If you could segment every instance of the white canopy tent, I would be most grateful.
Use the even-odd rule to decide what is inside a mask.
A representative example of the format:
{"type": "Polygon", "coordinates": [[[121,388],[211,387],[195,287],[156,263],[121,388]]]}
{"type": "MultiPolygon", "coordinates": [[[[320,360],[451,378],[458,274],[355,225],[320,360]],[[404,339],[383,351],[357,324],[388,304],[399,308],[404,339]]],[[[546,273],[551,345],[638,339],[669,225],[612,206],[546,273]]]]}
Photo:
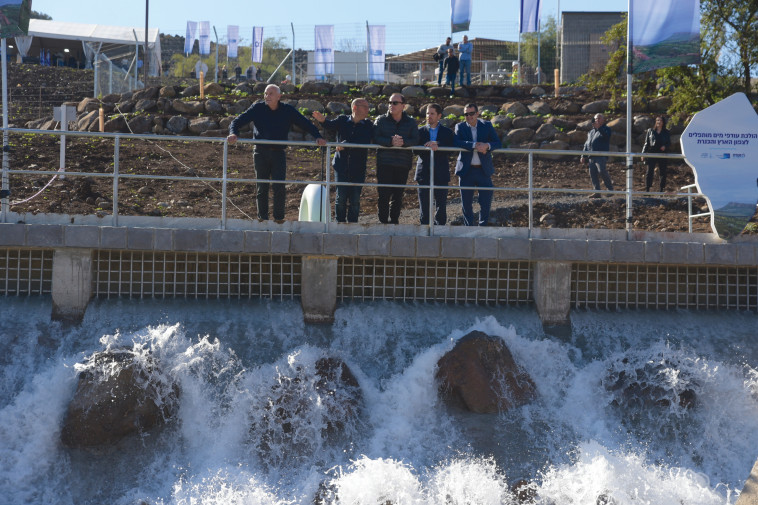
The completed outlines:
{"type": "MultiPolygon", "coordinates": [[[[26,54],[21,54],[22,57],[38,57],[41,50],[50,51],[54,59],[53,65],[60,59],[63,65],[73,66],[73,62],[80,67],[91,67],[95,53],[123,55],[127,51],[139,46],[141,52],[145,41],[145,28],[112,26],[31,19],[28,34],[32,38],[26,54]],[[81,49],[75,42],[81,41],[81,49]]],[[[159,28],[148,28],[148,59],[150,75],[159,75],[161,67],[161,50],[159,28]]],[[[20,51],[25,44],[17,44],[20,51]]]]}

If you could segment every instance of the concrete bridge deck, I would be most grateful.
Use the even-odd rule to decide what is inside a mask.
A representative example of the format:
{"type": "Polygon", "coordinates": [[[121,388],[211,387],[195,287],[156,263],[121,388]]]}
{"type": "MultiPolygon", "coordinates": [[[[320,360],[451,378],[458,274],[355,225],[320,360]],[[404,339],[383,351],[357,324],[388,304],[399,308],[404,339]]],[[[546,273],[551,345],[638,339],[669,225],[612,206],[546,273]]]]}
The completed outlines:
{"type": "Polygon", "coordinates": [[[330,321],[338,299],[393,299],[477,303],[534,303],[545,325],[568,325],[570,307],[622,308],[631,307],[758,310],[758,240],[749,237],[726,243],[713,234],[631,232],[616,230],[436,227],[431,237],[428,227],[409,225],[388,226],[289,222],[281,224],[229,220],[224,230],[215,219],[120,218],[121,227],[99,226],[96,216],[24,216],[24,223],[0,223],[0,295],[53,294],[54,317],[78,319],[92,296],[169,297],[300,297],[307,321],[330,321]]]}

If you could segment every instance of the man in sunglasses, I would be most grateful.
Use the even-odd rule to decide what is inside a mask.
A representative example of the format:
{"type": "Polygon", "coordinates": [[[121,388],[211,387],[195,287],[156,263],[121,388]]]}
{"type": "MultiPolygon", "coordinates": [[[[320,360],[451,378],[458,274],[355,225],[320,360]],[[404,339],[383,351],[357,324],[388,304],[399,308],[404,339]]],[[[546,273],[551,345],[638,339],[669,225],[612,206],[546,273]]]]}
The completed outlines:
{"type": "MultiPolygon", "coordinates": [[[[464,187],[491,188],[493,185],[491,177],[494,172],[494,166],[491,151],[502,147],[502,143],[490,121],[479,120],[478,106],[474,103],[469,103],[464,107],[465,122],[458,123],[455,127],[455,146],[466,149],[458,154],[455,172],[459,179],[459,186],[464,187]]],[[[480,209],[478,222],[474,220],[473,207],[473,189],[461,189],[461,199],[464,225],[469,226],[477,225],[487,227],[492,198],[492,190],[478,189],[478,197],[480,209]]]]}
{"type": "MultiPolygon", "coordinates": [[[[376,119],[374,127],[374,140],[377,145],[394,148],[377,150],[377,183],[381,185],[389,184],[398,185],[407,184],[409,172],[411,168],[413,154],[411,149],[405,149],[419,144],[419,135],[416,122],[404,112],[405,99],[401,93],[393,93],[390,98],[388,112],[376,119]]],[[[378,215],[380,223],[398,224],[401,210],[404,188],[379,186],[378,191],[378,215]]]]}

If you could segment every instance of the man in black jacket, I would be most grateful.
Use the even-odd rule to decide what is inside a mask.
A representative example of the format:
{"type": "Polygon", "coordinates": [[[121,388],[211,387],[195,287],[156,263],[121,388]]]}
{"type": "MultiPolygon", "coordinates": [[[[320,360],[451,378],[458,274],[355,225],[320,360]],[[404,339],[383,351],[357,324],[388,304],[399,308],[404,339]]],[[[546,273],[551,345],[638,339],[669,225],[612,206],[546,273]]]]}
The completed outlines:
{"type": "MultiPolygon", "coordinates": [[[[313,117],[328,130],[336,132],[336,141],[340,143],[353,144],[370,144],[373,136],[373,125],[368,118],[370,105],[366,99],[358,98],[352,101],[351,108],[352,112],[351,116],[341,115],[334,119],[327,120],[322,113],[316,111],[312,113],[313,117]]],[[[352,148],[339,146],[337,149],[332,162],[338,183],[365,183],[366,167],[368,150],[364,148],[352,148]]],[[[345,186],[339,185],[336,190],[335,213],[338,222],[359,222],[361,186],[345,186]]]]}
{"type": "MultiPolygon", "coordinates": [[[[376,119],[374,127],[374,139],[376,144],[395,149],[378,149],[377,154],[377,184],[393,184],[402,185],[407,184],[413,154],[411,150],[406,148],[418,145],[419,135],[415,121],[404,112],[405,99],[401,93],[395,93],[390,96],[388,113],[376,119]]],[[[378,216],[381,223],[398,224],[401,210],[404,188],[388,187],[379,186],[378,191],[378,216]]]]}
{"type": "Polygon", "coordinates": [[[451,86],[451,90],[450,97],[453,97],[455,92],[455,83],[456,77],[460,64],[458,57],[454,53],[453,48],[449,49],[443,65],[447,72],[446,83],[451,86]]]}
{"type": "MultiPolygon", "coordinates": [[[[317,145],[322,146],[327,143],[316,127],[293,106],[280,102],[281,92],[278,86],[272,84],[265,88],[263,101],[257,101],[248,109],[232,121],[227,141],[230,145],[235,143],[238,137],[240,128],[250,122],[254,122],[254,139],[287,141],[291,125],[295,124],[315,137],[317,145]]],[[[284,145],[260,144],[255,146],[253,158],[257,179],[269,179],[273,181],[286,181],[286,154],[284,145]]],[[[284,183],[273,183],[273,216],[275,221],[280,222],[284,221],[286,192],[284,183]]],[[[269,220],[268,200],[269,183],[258,182],[256,198],[259,221],[269,220]]]]}
{"type": "MultiPolygon", "coordinates": [[[[450,152],[444,151],[437,151],[437,147],[452,147],[454,143],[454,134],[452,130],[439,123],[442,116],[442,108],[439,104],[433,103],[428,106],[426,113],[427,124],[419,127],[419,143],[429,148],[434,152],[434,200],[435,204],[434,225],[446,225],[446,202],[450,178],[449,161],[450,152]]],[[[415,179],[419,185],[430,185],[430,173],[431,155],[427,152],[423,152],[418,155],[415,179]]],[[[419,188],[418,193],[420,209],[420,224],[429,225],[430,190],[426,188],[419,188]]]]}

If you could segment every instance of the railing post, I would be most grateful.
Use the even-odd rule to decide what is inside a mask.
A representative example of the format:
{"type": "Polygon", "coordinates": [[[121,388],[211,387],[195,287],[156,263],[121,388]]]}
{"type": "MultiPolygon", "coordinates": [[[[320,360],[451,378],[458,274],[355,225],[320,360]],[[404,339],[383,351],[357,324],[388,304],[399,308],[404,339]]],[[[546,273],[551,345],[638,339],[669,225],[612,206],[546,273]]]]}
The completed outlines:
{"type": "Polygon", "coordinates": [[[430,236],[434,236],[434,217],[435,215],[434,210],[435,206],[434,189],[435,189],[434,182],[434,151],[429,148],[430,156],[430,161],[429,165],[430,175],[429,202],[428,214],[429,220],[429,232],[430,236]]]}
{"type": "Polygon", "coordinates": [[[320,204],[327,208],[321,210],[326,212],[326,231],[328,234],[330,230],[331,214],[330,189],[331,185],[330,178],[330,154],[331,150],[329,145],[327,143],[324,163],[325,165],[325,174],[326,189],[325,187],[326,194],[325,198],[322,198],[320,204]],[[325,199],[325,205],[323,204],[325,199]]]}
{"type": "Polygon", "coordinates": [[[688,232],[692,234],[692,221],[693,219],[692,214],[693,216],[692,209],[692,187],[688,185],[687,189],[688,195],[687,199],[688,201],[688,232]]]}
{"type": "Polygon", "coordinates": [[[530,151],[528,157],[528,164],[529,168],[528,173],[528,231],[530,238],[533,230],[533,153],[534,152],[530,151]]]}
{"type": "Polygon", "coordinates": [[[225,138],[223,145],[223,153],[222,176],[222,229],[226,229],[227,221],[227,194],[228,178],[227,180],[228,172],[228,142],[225,138]]]}
{"type": "Polygon", "coordinates": [[[118,226],[118,203],[119,171],[119,160],[120,140],[120,136],[115,136],[114,149],[114,160],[113,183],[113,215],[112,220],[113,226],[118,226]]]}

